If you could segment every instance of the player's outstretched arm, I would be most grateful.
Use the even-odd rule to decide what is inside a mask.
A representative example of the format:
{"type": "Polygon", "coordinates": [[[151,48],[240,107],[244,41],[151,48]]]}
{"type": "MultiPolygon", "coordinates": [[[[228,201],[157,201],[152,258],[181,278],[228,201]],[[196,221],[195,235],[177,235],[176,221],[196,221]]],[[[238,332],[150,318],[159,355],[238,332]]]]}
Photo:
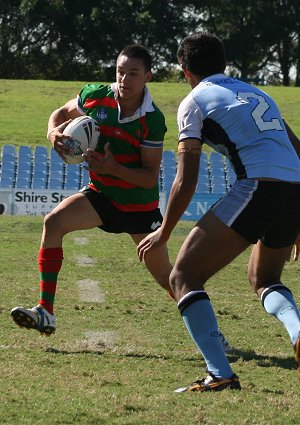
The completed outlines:
{"type": "Polygon", "coordinates": [[[171,189],[169,201],[162,225],[159,229],[145,237],[138,245],[137,250],[140,261],[143,261],[149,251],[158,247],[167,242],[174,228],[180,219],[190,202],[194,193],[198,178],[199,160],[199,155],[191,152],[179,152],[178,157],[178,162],[177,173],[171,189]]]}

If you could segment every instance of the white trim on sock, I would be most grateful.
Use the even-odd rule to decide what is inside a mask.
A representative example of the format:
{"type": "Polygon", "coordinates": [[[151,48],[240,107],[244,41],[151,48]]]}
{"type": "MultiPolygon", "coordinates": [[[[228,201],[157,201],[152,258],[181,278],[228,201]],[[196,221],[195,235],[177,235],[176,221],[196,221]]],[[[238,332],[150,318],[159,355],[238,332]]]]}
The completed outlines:
{"type": "Polygon", "coordinates": [[[204,290],[197,290],[195,291],[191,291],[186,294],[178,301],[177,306],[179,307],[181,304],[182,303],[187,299],[193,296],[194,294],[199,293],[206,293],[206,291],[204,290]]]}

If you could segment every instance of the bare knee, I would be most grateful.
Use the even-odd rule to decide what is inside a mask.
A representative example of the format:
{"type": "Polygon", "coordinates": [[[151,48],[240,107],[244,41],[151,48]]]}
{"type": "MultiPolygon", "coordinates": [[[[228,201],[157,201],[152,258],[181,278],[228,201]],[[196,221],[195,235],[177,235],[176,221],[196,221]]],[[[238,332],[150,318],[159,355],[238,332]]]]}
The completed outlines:
{"type": "Polygon", "coordinates": [[[178,300],[187,293],[191,291],[198,290],[204,290],[204,286],[206,279],[199,276],[195,279],[191,276],[175,267],[170,274],[169,283],[170,281],[170,287],[176,299],[178,300]]]}
{"type": "Polygon", "coordinates": [[[47,234],[51,234],[55,233],[57,235],[63,236],[68,232],[65,226],[65,221],[61,216],[59,212],[57,213],[54,211],[52,211],[46,215],[44,219],[44,233],[47,234]]]}
{"type": "Polygon", "coordinates": [[[269,277],[258,275],[260,274],[256,273],[252,270],[253,271],[248,271],[248,278],[249,282],[253,289],[255,293],[259,296],[264,289],[274,284],[280,283],[281,279],[280,280],[280,275],[268,276],[269,277]]]}

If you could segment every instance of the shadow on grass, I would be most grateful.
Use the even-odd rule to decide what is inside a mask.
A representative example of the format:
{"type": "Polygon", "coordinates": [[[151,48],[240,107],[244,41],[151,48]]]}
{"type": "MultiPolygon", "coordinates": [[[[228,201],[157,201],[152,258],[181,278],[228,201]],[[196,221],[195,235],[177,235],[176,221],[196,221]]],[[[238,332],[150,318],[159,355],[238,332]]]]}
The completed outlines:
{"type": "MultiPolygon", "coordinates": [[[[259,367],[279,367],[287,370],[296,369],[296,363],[293,357],[285,358],[275,356],[261,355],[254,352],[256,351],[246,351],[238,349],[233,349],[232,352],[227,354],[230,363],[234,363],[242,359],[242,360],[246,362],[255,361],[259,367]]],[[[133,358],[149,359],[154,360],[174,360],[174,357],[179,357],[175,355],[174,356],[158,355],[147,354],[139,353],[127,353],[122,355],[122,357],[133,358]]],[[[182,356],[180,361],[194,362],[200,359],[197,357],[189,357],[182,360],[182,356]]]]}
{"type": "Polygon", "coordinates": [[[53,348],[55,347],[49,347],[45,349],[45,353],[46,352],[54,354],[72,355],[81,354],[88,354],[99,355],[103,355],[106,351],[105,349],[101,350],[85,349],[72,350],[53,348]]]}
{"type": "Polygon", "coordinates": [[[293,357],[285,358],[275,356],[261,355],[254,352],[256,351],[245,351],[237,349],[233,349],[232,353],[229,353],[227,356],[231,364],[232,363],[236,362],[241,359],[246,362],[252,361],[254,360],[258,366],[267,368],[276,366],[285,369],[296,369],[296,363],[293,357]]]}
{"type": "MultiPolygon", "coordinates": [[[[242,360],[246,362],[255,361],[259,367],[263,367],[267,368],[272,367],[278,367],[289,370],[297,368],[296,363],[293,357],[285,358],[275,356],[261,355],[254,352],[256,351],[246,351],[238,349],[233,349],[233,352],[226,354],[231,364],[243,359],[242,360]]],[[[175,355],[158,355],[146,353],[125,353],[123,354],[117,354],[117,356],[125,358],[137,358],[147,360],[163,360],[167,361],[171,360],[174,361],[174,359],[179,357],[175,355]]],[[[84,354],[103,355],[108,351],[104,348],[103,350],[83,349],[74,350],[60,349],[49,347],[45,351],[50,353],[68,355],[84,354]]],[[[181,357],[180,361],[194,362],[199,361],[199,357],[190,357],[183,359],[181,357]]]]}

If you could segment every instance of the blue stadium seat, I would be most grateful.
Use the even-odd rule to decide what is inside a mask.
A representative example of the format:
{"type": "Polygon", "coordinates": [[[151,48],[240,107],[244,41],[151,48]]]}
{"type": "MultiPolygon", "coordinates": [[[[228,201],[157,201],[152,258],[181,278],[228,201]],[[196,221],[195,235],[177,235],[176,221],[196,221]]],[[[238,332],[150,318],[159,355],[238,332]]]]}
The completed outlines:
{"type": "Polygon", "coordinates": [[[202,166],[200,165],[198,173],[199,178],[201,178],[201,176],[209,176],[208,168],[204,166],[202,166]]]}
{"type": "Polygon", "coordinates": [[[175,159],[176,158],[168,158],[164,159],[162,163],[162,167],[174,167],[176,170],[177,166],[177,163],[175,159]]]}
{"type": "Polygon", "coordinates": [[[37,154],[39,155],[34,156],[34,160],[33,163],[34,167],[45,168],[43,169],[47,168],[47,162],[48,164],[47,158],[48,157],[42,154],[37,154]]]}
{"type": "Polygon", "coordinates": [[[81,171],[79,166],[72,167],[69,164],[66,170],[65,183],[65,187],[71,189],[76,188],[78,189],[80,184],[81,176],[81,171]]]}
{"type": "Polygon", "coordinates": [[[21,170],[25,170],[29,172],[31,172],[31,162],[27,161],[19,161],[18,164],[18,168],[16,169],[21,170]]]}
{"type": "Polygon", "coordinates": [[[25,177],[21,178],[17,178],[16,183],[16,188],[21,189],[29,189],[31,185],[30,184],[30,178],[28,177],[25,177]]]}
{"type": "Polygon", "coordinates": [[[17,173],[17,179],[18,179],[22,178],[20,179],[26,178],[30,179],[31,175],[31,174],[30,170],[26,169],[22,169],[18,168],[17,173]]]}
{"type": "Polygon", "coordinates": [[[226,182],[225,178],[225,174],[224,173],[219,175],[218,174],[214,175],[211,176],[211,183],[214,184],[225,184],[226,182]]]}
{"type": "Polygon", "coordinates": [[[21,153],[20,155],[19,153],[18,160],[18,164],[25,162],[27,162],[31,163],[31,155],[26,153],[21,153]]]}
{"type": "Polygon", "coordinates": [[[167,174],[162,176],[161,185],[163,190],[169,191],[171,188],[173,184],[174,178],[175,180],[175,175],[167,174]]]}
{"type": "Polygon", "coordinates": [[[172,166],[176,168],[177,164],[177,158],[174,151],[163,151],[162,160],[162,161],[163,166],[172,166]]]}
{"type": "Polygon", "coordinates": [[[225,183],[221,184],[223,183],[215,183],[217,184],[212,184],[211,191],[211,193],[218,193],[223,194],[227,191],[226,186],[226,184],[225,183]]]}
{"type": "Polygon", "coordinates": [[[2,177],[8,177],[13,179],[15,174],[15,167],[14,163],[2,163],[1,169],[1,173],[2,177]]]}
{"type": "Polygon", "coordinates": [[[209,155],[209,160],[210,164],[214,164],[212,165],[219,164],[223,164],[224,166],[224,157],[221,153],[217,152],[211,152],[210,157],[209,155]]]}
{"type": "Polygon", "coordinates": [[[66,179],[65,185],[65,189],[68,190],[78,190],[79,188],[79,179],[68,179],[67,181],[66,179]]]}
{"type": "Polygon", "coordinates": [[[64,162],[60,160],[59,162],[53,161],[50,160],[49,170],[50,174],[54,173],[55,171],[59,171],[64,172],[65,167],[64,162]]]}
{"type": "Polygon", "coordinates": [[[176,158],[175,151],[171,150],[164,150],[163,153],[163,159],[165,159],[169,158],[174,159],[176,158]]]}
{"type": "Polygon", "coordinates": [[[52,147],[50,150],[50,161],[51,163],[58,162],[63,162],[59,155],[57,153],[52,147]]]}
{"type": "Polygon", "coordinates": [[[172,187],[173,181],[168,180],[166,181],[162,181],[162,182],[161,186],[162,190],[166,191],[170,191],[171,187],[172,187]]]}
{"type": "Polygon", "coordinates": [[[5,188],[13,188],[13,182],[14,184],[13,177],[8,176],[10,177],[4,176],[2,174],[0,182],[0,187],[5,188]]]}
{"type": "Polygon", "coordinates": [[[200,158],[200,168],[201,166],[203,167],[207,167],[208,165],[208,161],[207,154],[203,152],[202,151],[200,158]]]}
{"type": "Polygon", "coordinates": [[[62,189],[62,179],[58,178],[50,178],[48,186],[48,188],[53,190],[54,189],[62,189]]]}
{"type": "Polygon", "coordinates": [[[50,169],[49,172],[49,178],[52,179],[60,179],[62,182],[64,179],[64,172],[61,170],[50,169]]]}
{"type": "Polygon", "coordinates": [[[7,160],[3,160],[1,166],[1,170],[13,170],[14,172],[15,168],[15,162],[11,160],[5,159],[7,160]]]}
{"type": "Polygon", "coordinates": [[[68,164],[66,167],[65,171],[67,179],[68,178],[78,178],[80,176],[81,172],[81,168],[79,164],[68,164]]]}
{"type": "Polygon", "coordinates": [[[168,165],[164,165],[162,169],[162,175],[174,176],[173,177],[176,175],[176,167],[168,165]]]}
{"type": "Polygon", "coordinates": [[[209,178],[208,174],[204,174],[199,176],[198,177],[198,183],[202,183],[209,184],[209,178]]]}
{"type": "Polygon", "coordinates": [[[38,160],[34,162],[33,167],[33,173],[38,172],[46,173],[48,172],[48,168],[47,161],[45,160],[41,160],[41,158],[38,159],[38,160]]]}
{"type": "Polygon", "coordinates": [[[35,189],[45,189],[46,187],[46,178],[33,178],[32,183],[32,188],[35,189]]]}
{"type": "Polygon", "coordinates": [[[81,186],[84,186],[88,184],[89,180],[89,174],[87,170],[83,169],[82,168],[82,173],[81,186]]]}
{"type": "Polygon", "coordinates": [[[23,145],[19,147],[18,154],[19,157],[23,155],[29,155],[31,158],[32,153],[31,148],[30,146],[23,145]]]}
{"type": "Polygon", "coordinates": [[[228,169],[226,175],[227,185],[228,187],[233,184],[236,180],[236,175],[233,169],[231,167],[229,168],[228,169]]]}
{"type": "Polygon", "coordinates": [[[2,158],[5,153],[7,153],[13,155],[15,158],[16,154],[16,149],[15,145],[9,144],[4,144],[2,147],[2,158]]]}
{"type": "Polygon", "coordinates": [[[48,150],[46,146],[35,146],[34,151],[34,156],[38,156],[40,155],[48,157],[48,150]]]}
{"type": "Polygon", "coordinates": [[[47,174],[45,170],[43,169],[37,169],[35,168],[33,172],[33,179],[42,179],[46,180],[47,174]]]}
{"type": "Polygon", "coordinates": [[[209,167],[209,172],[210,170],[211,175],[225,175],[225,168],[223,163],[221,166],[218,164],[217,164],[211,167],[209,167]]]}
{"type": "Polygon", "coordinates": [[[2,164],[7,162],[11,162],[15,163],[16,158],[14,154],[10,153],[3,153],[2,158],[2,164]]]}
{"type": "Polygon", "coordinates": [[[210,187],[209,182],[204,182],[199,181],[197,184],[196,188],[195,193],[200,193],[198,192],[205,193],[210,193],[210,187]]]}

